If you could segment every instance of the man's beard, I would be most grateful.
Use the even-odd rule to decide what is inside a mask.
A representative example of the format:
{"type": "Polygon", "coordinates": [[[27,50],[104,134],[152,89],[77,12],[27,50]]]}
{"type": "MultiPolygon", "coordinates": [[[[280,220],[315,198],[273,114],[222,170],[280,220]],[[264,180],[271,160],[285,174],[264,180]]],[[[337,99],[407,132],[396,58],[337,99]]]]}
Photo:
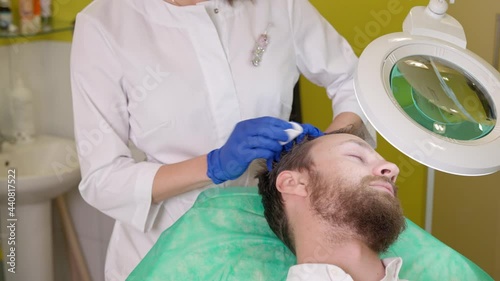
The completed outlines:
{"type": "MultiPolygon", "coordinates": [[[[328,184],[320,175],[315,175],[315,183],[311,189],[311,205],[313,209],[332,229],[331,238],[337,242],[342,242],[343,239],[359,239],[365,243],[368,247],[377,253],[382,253],[386,251],[390,245],[394,242],[405,227],[405,219],[398,199],[385,192],[373,188],[368,186],[370,182],[377,181],[391,182],[386,178],[378,176],[366,176],[355,186],[339,182],[335,184],[328,184]]],[[[393,185],[395,196],[398,189],[393,185]]]]}

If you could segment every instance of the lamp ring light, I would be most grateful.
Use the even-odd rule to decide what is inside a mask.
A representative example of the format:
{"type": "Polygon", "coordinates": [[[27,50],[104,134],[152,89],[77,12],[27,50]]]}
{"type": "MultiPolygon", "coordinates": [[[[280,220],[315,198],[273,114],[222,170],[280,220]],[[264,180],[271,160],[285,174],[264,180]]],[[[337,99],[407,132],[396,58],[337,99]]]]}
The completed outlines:
{"type": "Polygon", "coordinates": [[[414,160],[434,169],[453,174],[474,176],[490,174],[500,170],[500,126],[497,121],[500,110],[500,75],[497,70],[477,55],[466,49],[466,39],[463,27],[456,19],[447,14],[448,2],[444,0],[430,0],[428,7],[413,7],[403,23],[403,31],[386,35],[376,39],[366,47],[360,57],[355,77],[355,87],[356,95],[362,109],[370,122],[385,139],[399,150],[414,160]]]}

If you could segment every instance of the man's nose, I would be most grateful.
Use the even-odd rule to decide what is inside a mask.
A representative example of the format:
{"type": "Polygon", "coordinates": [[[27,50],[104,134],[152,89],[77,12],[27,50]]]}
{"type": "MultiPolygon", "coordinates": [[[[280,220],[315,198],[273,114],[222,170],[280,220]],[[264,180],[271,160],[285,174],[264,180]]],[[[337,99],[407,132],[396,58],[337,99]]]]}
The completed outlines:
{"type": "Polygon", "coordinates": [[[378,176],[383,176],[389,179],[394,183],[396,182],[396,179],[399,173],[399,168],[393,163],[383,160],[376,166],[374,170],[374,174],[378,176]]]}

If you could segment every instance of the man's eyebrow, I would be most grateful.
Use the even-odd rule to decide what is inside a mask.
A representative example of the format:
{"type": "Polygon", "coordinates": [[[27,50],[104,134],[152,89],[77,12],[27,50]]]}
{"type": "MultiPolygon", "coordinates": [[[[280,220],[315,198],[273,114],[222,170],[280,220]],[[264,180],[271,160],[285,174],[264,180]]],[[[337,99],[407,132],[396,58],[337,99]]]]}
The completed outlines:
{"type": "Polygon", "coordinates": [[[347,143],[352,143],[357,145],[365,149],[371,151],[369,152],[374,152],[374,149],[367,143],[363,141],[355,139],[350,139],[345,141],[341,143],[340,144],[340,145],[349,144],[347,143]]]}

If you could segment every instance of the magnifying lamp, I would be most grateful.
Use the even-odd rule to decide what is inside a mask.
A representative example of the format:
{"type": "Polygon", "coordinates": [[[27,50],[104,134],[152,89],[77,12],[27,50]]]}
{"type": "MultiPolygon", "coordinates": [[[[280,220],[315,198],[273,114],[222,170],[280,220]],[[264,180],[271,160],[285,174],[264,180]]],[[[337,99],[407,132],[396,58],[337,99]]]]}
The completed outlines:
{"type": "Polygon", "coordinates": [[[466,37],[462,26],[458,21],[446,13],[449,3],[445,0],[431,0],[427,7],[418,6],[411,9],[403,24],[403,32],[389,34],[378,38],[368,45],[360,56],[355,82],[356,95],[363,111],[376,130],[390,143],[399,150],[413,159],[427,166],[443,172],[459,175],[476,176],[490,174],[500,170],[500,125],[497,120],[500,109],[500,74],[488,63],[472,52],[466,49],[466,37]]]}

